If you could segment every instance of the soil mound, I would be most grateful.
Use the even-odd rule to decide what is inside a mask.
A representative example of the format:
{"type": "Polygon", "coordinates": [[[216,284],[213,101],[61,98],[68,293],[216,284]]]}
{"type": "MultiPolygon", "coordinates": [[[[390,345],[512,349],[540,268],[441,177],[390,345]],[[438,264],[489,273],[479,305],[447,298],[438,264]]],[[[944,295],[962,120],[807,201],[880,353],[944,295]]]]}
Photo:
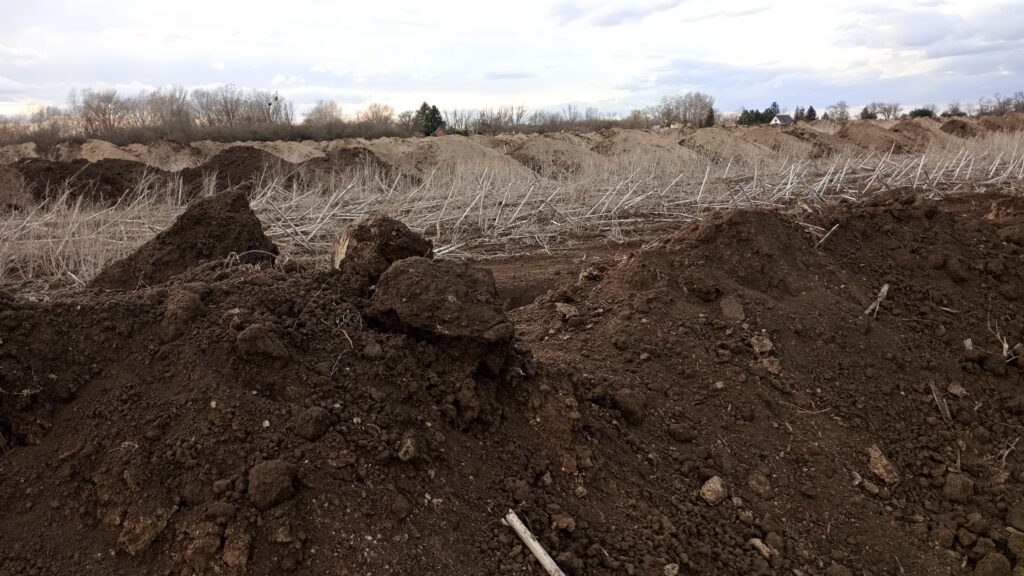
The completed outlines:
{"type": "Polygon", "coordinates": [[[985,130],[995,132],[1010,132],[1024,130],[1024,114],[1010,114],[1005,116],[984,116],[978,119],[978,124],[985,130]]]}
{"type": "Polygon", "coordinates": [[[136,161],[108,159],[91,162],[82,159],[68,162],[46,160],[41,158],[20,161],[14,165],[24,178],[26,187],[38,202],[57,198],[66,191],[71,202],[80,198],[93,202],[110,203],[134,192],[146,172],[161,177],[162,172],[136,161]]]}
{"type": "Polygon", "coordinates": [[[197,167],[185,169],[179,172],[187,185],[198,185],[210,178],[215,178],[215,189],[219,190],[235,186],[251,185],[263,175],[291,167],[288,163],[265,151],[246,146],[231,146],[217,153],[197,167]]]}
{"type": "Polygon", "coordinates": [[[199,150],[187,145],[167,140],[159,140],[146,144],[131,144],[126,149],[139,158],[142,162],[159,169],[171,172],[176,172],[197,166],[201,162],[202,154],[199,150]]]}
{"type": "Polygon", "coordinates": [[[962,119],[954,118],[948,120],[942,124],[941,129],[944,132],[960,138],[970,138],[975,137],[981,134],[982,130],[980,129],[971,122],[962,119]]]}
{"type": "Polygon", "coordinates": [[[678,142],[646,130],[628,130],[617,128],[613,128],[597,133],[601,139],[593,143],[592,150],[598,154],[609,157],[626,159],[635,158],[669,165],[673,169],[683,165],[695,167],[701,165],[702,159],[699,154],[683,146],[678,142]]]}
{"type": "Polygon", "coordinates": [[[390,180],[396,172],[392,167],[382,160],[371,150],[363,146],[354,145],[332,149],[324,155],[304,162],[300,167],[303,172],[350,174],[364,172],[371,174],[379,174],[390,180]]]}
{"type": "Polygon", "coordinates": [[[0,165],[0,212],[11,210],[22,210],[31,206],[33,202],[33,198],[25,189],[25,183],[21,173],[12,167],[0,165]]]}
{"type": "Polygon", "coordinates": [[[507,154],[540,175],[556,177],[564,175],[573,175],[582,172],[585,168],[599,161],[600,156],[591,151],[584,141],[572,138],[564,134],[547,134],[524,138],[518,143],[510,142],[507,154]]]}
{"type": "Polygon", "coordinates": [[[852,143],[862,148],[879,152],[887,152],[891,150],[895,154],[912,152],[915,148],[915,142],[906,136],[886,129],[866,121],[847,122],[834,136],[852,143]]]}
{"type": "Polygon", "coordinates": [[[307,140],[302,142],[282,141],[260,142],[249,142],[239,143],[242,145],[262,150],[292,164],[297,164],[324,157],[324,153],[319,143],[307,140]]]}
{"type": "Polygon", "coordinates": [[[931,146],[944,146],[954,142],[955,138],[946,132],[942,131],[942,126],[938,121],[927,118],[920,118],[916,119],[904,119],[895,124],[890,130],[905,137],[912,142],[914,148],[918,150],[924,150],[931,146]]]}
{"type": "Polygon", "coordinates": [[[51,154],[53,160],[63,162],[70,162],[78,160],[83,160],[94,163],[104,160],[121,160],[139,162],[140,158],[131,152],[104,140],[88,139],[84,143],[72,142],[64,142],[55,146],[51,154]]]}
{"type": "Polygon", "coordinates": [[[808,123],[812,129],[825,134],[835,135],[845,127],[850,122],[841,122],[828,119],[818,119],[808,123]]]}
{"type": "Polygon", "coordinates": [[[807,124],[803,123],[797,123],[786,130],[786,133],[810,144],[811,148],[811,157],[816,158],[826,157],[846,151],[856,151],[860,148],[852,143],[841,139],[827,132],[821,132],[807,124]]]}
{"type": "Polygon", "coordinates": [[[769,149],[778,154],[795,158],[811,156],[813,145],[778,128],[759,126],[750,129],[743,133],[741,138],[769,149]]]}
{"type": "MultiPolygon", "coordinates": [[[[41,305],[0,298],[0,422],[5,454],[0,463],[0,504],[6,512],[0,527],[2,573],[183,573],[269,574],[285,572],[330,573],[477,574],[478,560],[508,556],[501,538],[509,535],[478,494],[507,500],[505,484],[524,473],[520,444],[533,436],[525,419],[501,416],[506,406],[523,404],[516,385],[529,368],[509,349],[512,327],[498,307],[490,274],[453,263],[424,262],[428,265],[385,274],[375,291],[361,278],[340,273],[288,272],[237,265],[197,268],[161,287],[114,293],[88,292],[41,305]],[[506,351],[502,375],[491,375],[480,353],[506,351]],[[52,554],[42,532],[61,538],[52,554]],[[479,537],[451,540],[452,530],[479,537]],[[376,540],[368,556],[366,535],[376,540]],[[47,374],[37,386],[33,373],[47,374]]],[[[555,455],[531,450],[529,458],[549,462],[555,455]]],[[[214,227],[192,221],[204,232],[214,227]]]]}
{"type": "Polygon", "coordinates": [[[432,172],[438,172],[442,174],[460,171],[483,172],[500,175],[503,179],[512,178],[531,178],[531,172],[520,163],[508,156],[466,137],[457,134],[441,137],[399,139],[395,138],[378,139],[366,143],[367,147],[383,160],[404,174],[424,178],[432,172]]]}
{"type": "Polygon", "coordinates": [[[743,139],[736,130],[717,127],[700,129],[680,142],[683,146],[708,155],[720,161],[727,162],[731,159],[734,163],[745,164],[754,164],[761,158],[771,155],[771,150],[761,144],[743,139]]]}
{"type": "Polygon", "coordinates": [[[38,158],[39,154],[35,143],[29,142],[30,143],[14,144],[0,146],[0,165],[5,164],[12,164],[23,159],[38,158]]]}
{"type": "Polygon", "coordinates": [[[273,262],[278,249],[265,235],[260,222],[250,207],[243,191],[230,191],[195,201],[168,229],[163,231],[128,257],[112,264],[100,272],[91,283],[92,287],[113,290],[132,290],[140,286],[153,286],[164,282],[188,269],[208,261],[227,258],[234,254],[241,263],[273,262]]]}
{"type": "MultiPolygon", "coordinates": [[[[758,211],[717,215],[650,246],[610,270],[589,269],[578,280],[511,314],[516,324],[542,326],[532,348],[541,365],[585,366],[586,374],[573,385],[575,395],[589,399],[583,418],[596,437],[598,414],[626,422],[622,449],[642,453],[651,445],[641,439],[664,438],[667,449],[656,465],[659,479],[674,478],[673,494],[687,494],[668,506],[652,505],[620,517],[628,522],[662,514],[687,544],[685,568],[696,573],[743,574],[820,573],[856,573],[867,570],[953,575],[994,553],[1008,564],[1024,562],[1005,536],[1024,512],[1024,486],[1015,471],[1024,458],[1001,464],[1002,446],[1016,438],[1024,370],[1012,350],[1024,337],[1019,294],[1024,274],[1016,263],[1024,248],[1001,241],[1024,216],[1020,197],[972,195],[937,203],[898,190],[862,204],[839,206],[811,219],[758,211]],[[831,551],[813,567],[816,550],[831,551]],[[811,235],[807,222],[822,231],[811,235]],[[835,231],[819,245],[824,231],[835,231]]],[[[597,521],[586,532],[594,542],[612,537],[597,521]]],[[[634,540],[651,557],[670,554],[660,544],[642,544],[634,540]]],[[[657,480],[635,487],[633,494],[662,490],[657,480]]],[[[606,459],[598,467],[615,476],[606,459]]],[[[573,514],[577,523],[594,518],[573,514]]]]}

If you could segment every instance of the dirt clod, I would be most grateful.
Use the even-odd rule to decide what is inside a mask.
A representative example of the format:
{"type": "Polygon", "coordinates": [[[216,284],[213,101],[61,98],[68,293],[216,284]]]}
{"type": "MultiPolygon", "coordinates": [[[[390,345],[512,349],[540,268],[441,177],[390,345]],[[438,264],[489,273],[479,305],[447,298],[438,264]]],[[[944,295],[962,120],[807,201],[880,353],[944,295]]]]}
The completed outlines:
{"type": "Polygon", "coordinates": [[[280,369],[286,366],[289,360],[289,355],[287,350],[274,333],[262,324],[254,324],[239,333],[236,338],[236,345],[239,355],[245,359],[255,364],[276,369],[280,369]]]}
{"type": "Polygon", "coordinates": [[[750,338],[750,342],[754,352],[758,355],[764,355],[771,351],[774,347],[773,342],[765,336],[761,335],[756,335],[750,338]]]}
{"type": "Polygon", "coordinates": [[[392,263],[405,258],[417,257],[432,258],[432,245],[430,241],[413,232],[404,224],[392,218],[374,215],[351,225],[343,230],[333,247],[332,264],[335,269],[344,269],[375,279],[385,272],[392,263]]]}
{"type": "Polygon", "coordinates": [[[331,418],[330,414],[326,409],[319,407],[314,407],[301,411],[296,420],[296,433],[301,437],[309,441],[315,441],[325,434],[330,427],[331,423],[331,418]]]}
{"type": "Polygon", "coordinates": [[[964,474],[954,473],[949,473],[945,479],[942,494],[945,499],[955,502],[966,502],[974,494],[974,481],[964,474]]]}
{"type": "Polygon", "coordinates": [[[391,330],[425,338],[449,342],[465,349],[468,357],[481,367],[495,374],[505,362],[514,333],[514,329],[501,307],[493,277],[489,271],[452,261],[435,261],[420,257],[402,259],[391,265],[378,281],[368,313],[369,317],[391,330]],[[425,285],[434,288],[424,291],[425,285]]]}
{"type": "Polygon", "coordinates": [[[993,552],[988,554],[978,562],[971,576],[1011,576],[1011,565],[1008,559],[1002,554],[993,552]]]}
{"type": "Polygon", "coordinates": [[[614,396],[614,402],[616,407],[622,415],[624,420],[628,423],[635,426],[642,424],[645,414],[645,406],[642,396],[634,390],[630,389],[623,389],[616,392],[614,396]]]}
{"type": "Polygon", "coordinates": [[[295,473],[295,468],[291,463],[281,460],[271,460],[259,463],[250,470],[249,474],[248,499],[258,510],[267,510],[291,498],[295,493],[294,479],[295,473]]]}
{"type": "Polygon", "coordinates": [[[878,478],[889,484],[893,484],[899,481],[899,476],[895,468],[884,454],[880,448],[876,446],[872,446],[867,449],[869,459],[868,466],[870,471],[878,478]]]}
{"type": "Polygon", "coordinates": [[[725,482],[719,476],[713,476],[703,484],[700,490],[700,496],[704,501],[713,506],[720,504],[726,499],[728,492],[725,482]]]}
{"type": "Polygon", "coordinates": [[[118,539],[118,543],[122,549],[134,556],[146,550],[166,527],[171,516],[175,511],[175,507],[152,507],[147,503],[140,503],[130,509],[118,539]]]}

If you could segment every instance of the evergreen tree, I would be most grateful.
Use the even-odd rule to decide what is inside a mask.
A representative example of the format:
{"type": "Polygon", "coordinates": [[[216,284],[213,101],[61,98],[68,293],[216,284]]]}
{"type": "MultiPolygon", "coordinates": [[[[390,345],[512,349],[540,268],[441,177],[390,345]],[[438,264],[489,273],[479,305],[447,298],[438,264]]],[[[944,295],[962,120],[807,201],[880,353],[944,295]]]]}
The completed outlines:
{"type": "Polygon", "coordinates": [[[805,120],[806,115],[806,111],[804,108],[797,106],[794,111],[794,121],[801,121],[805,120]]]}
{"type": "Polygon", "coordinates": [[[816,111],[813,106],[809,106],[806,112],[805,117],[806,121],[813,121],[817,119],[817,115],[816,111]]]}
{"type": "Polygon", "coordinates": [[[413,125],[417,131],[426,136],[432,135],[435,131],[444,126],[443,115],[436,106],[432,106],[425,102],[423,102],[413,117],[413,125]]]}
{"type": "Polygon", "coordinates": [[[767,118],[767,122],[769,122],[779,115],[781,110],[779,104],[773,101],[771,105],[765,110],[765,115],[767,118]]]}
{"type": "Polygon", "coordinates": [[[428,136],[430,132],[426,132],[427,124],[427,117],[430,113],[430,105],[424,101],[416,111],[412,121],[415,131],[428,136]]]}
{"type": "Polygon", "coordinates": [[[860,120],[873,120],[877,119],[877,114],[873,113],[869,107],[865,106],[862,110],[860,114],[860,120]]]}
{"type": "Polygon", "coordinates": [[[436,131],[444,126],[444,122],[442,114],[435,104],[430,108],[426,116],[424,128],[425,135],[433,134],[436,131]]]}
{"type": "Polygon", "coordinates": [[[714,126],[715,122],[715,112],[713,107],[709,107],[708,111],[703,123],[702,127],[710,127],[714,126]]]}

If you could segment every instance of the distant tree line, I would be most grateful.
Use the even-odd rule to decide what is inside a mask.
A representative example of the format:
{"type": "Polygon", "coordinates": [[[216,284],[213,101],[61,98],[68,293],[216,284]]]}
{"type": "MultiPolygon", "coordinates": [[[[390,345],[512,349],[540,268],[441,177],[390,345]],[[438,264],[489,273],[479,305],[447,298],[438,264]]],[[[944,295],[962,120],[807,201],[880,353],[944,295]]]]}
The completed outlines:
{"type": "MultiPolygon", "coordinates": [[[[737,115],[720,113],[712,96],[697,91],[664,97],[654,106],[636,109],[623,117],[601,113],[598,109],[568,105],[560,110],[530,110],[521,105],[476,109],[442,109],[425,102],[417,109],[398,113],[388,104],[373,103],[351,115],[344,115],[341,105],[333,101],[319,101],[297,122],[293,104],[275,92],[245,89],[230,85],[215,88],[190,90],[177,86],[126,96],[114,90],[73,90],[65,108],[47,107],[27,117],[0,118],[0,144],[33,141],[44,147],[69,139],[100,138],[119,144],[147,142],[163,138],[185,142],[203,139],[223,141],[250,140],[321,140],[350,137],[373,138],[391,136],[431,135],[443,126],[449,133],[490,135],[515,132],[593,131],[614,127],[645,129],[676,126],[707,127],[735,118],[739,125],[767,124],[783,110],[776,101],[763,110],[743,108],[737,115]]],[[[951,102],[941,116],[1001,115],[1024,112],[1024,91],[1012,95],[983,98],[976,103],[951,102]]],[[[900,118],[903,112],[898,102],[873,102],[863,107],[858,117],[867,120],[900,118]]],[[[850,107],[844,100],[828,106],[821,118],[842,121],[851,120],[850,107]]],[[[819,118],[814,106],[796,107],[792,115],[795,121],[812,121],[819,118]]],[[[909,117],[936,116],[939,110],[933,105],[910,110],[909,117]]]]}

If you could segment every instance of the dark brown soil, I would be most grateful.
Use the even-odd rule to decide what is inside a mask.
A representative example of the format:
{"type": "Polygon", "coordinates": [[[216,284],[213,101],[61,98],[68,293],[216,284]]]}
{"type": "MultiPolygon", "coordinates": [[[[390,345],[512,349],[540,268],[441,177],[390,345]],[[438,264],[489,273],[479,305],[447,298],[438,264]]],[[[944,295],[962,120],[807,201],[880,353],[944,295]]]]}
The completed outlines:
{"type": "Polygon", "coordinates": [[[973,124],[961,119],[953,118],[944,122],[941,128],[942,131],[962,138],[967,138],[974,137],[980,134],[982,131],[973,124]]]}
{"type": "Polygon", "coordinates": [[[741,211],[711,216],[617,260],[608,251],[548,275],[544,260],[514,274],[553,287],[533,301],[503,314],[501,289],[488,273],[445,261],[398,259],[374,286],[363,275],[254,267],[230,262],[193,267],[157,286],[132,291],[75,293],[43,304],[0,296],[0,428],[7,451],[0,463],[0,574],[511,574],[543,573],[500,517],[513,508],[569,574],[762,574],[960,574],[1024,564],[1024,455],[1015,448],[1024,426],[1024,378],[1014,348],[1024,337],[1023,198],[989,192],[935,201],[896,191],[860,204],[841,204],[814,214],[741,211]],[[864,314],[885,284],[889,286],[876,314],[864,314]],[[834,231],[823,244],[807,225],[834,231]]]}
{"type": "Polygon", "coordinates": [[[263,233],[262,225],[250,207],[243,191],[235,190],[195,201],[168,229],[160,233],[128,257],[112,264],[100,272],[90,285],[96,288],[119,290],[130,290],[142,286],[151,286],[162,283],[188,269],[213,260],[222,260],[234,256],[240,263],[249,264],[272,261],[279,250],[263,233]]]}
{"type": "Polygon", "coordinates": [[[214,178],[218,190],[234,186],[250,185],[259,178],[280,171],[287,172],[295,166],[265,151],[247,146],[232,146],[218,153],[199,166],[182,170],[179,173],[187,186],[197,186],[203,184],[208,178],[214,178]]]}
{"type": "Polygon", "coordinates": [[[19,161],[14,165],[24,178],[25,186],[37,201],[53,200],[68,190],[68,200],[72,202],[79,198],[102,203],[112,203],[135,192],[143,175],[147,173],[160,177],[166,177],[167,173],[135,161],[116,159],[106,159],[93,163],[82,160],[67,162],[56,162],[44,159],[37,158],[19,161]],[[65,183],[71,184],[65,187],[65,183]]]}
{"type": "Polygon", "coordinates": [[[364,170],[389,176],[393,171],[393,167],[379,158],[373,151],[361,146],[353,146],[353,147],[337,149],[325,156],[306,161],[301,165],[304,170],[318,172],[335,172],[341,174],[348,174],[364,170]]]}

